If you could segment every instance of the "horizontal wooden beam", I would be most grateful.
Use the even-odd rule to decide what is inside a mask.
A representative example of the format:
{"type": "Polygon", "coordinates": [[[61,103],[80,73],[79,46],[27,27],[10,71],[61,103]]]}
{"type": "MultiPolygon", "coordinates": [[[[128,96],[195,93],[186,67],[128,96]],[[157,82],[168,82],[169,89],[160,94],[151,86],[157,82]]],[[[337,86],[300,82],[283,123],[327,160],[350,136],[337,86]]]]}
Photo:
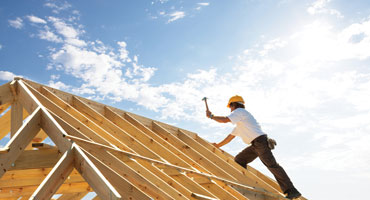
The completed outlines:
{"type": "Polygon", "coordinates": [[[45,143],[32,143],[32,147],[34,148],[41,149],[52,149],[56,148],[56,146],[47,144],[45,143]]]}
{"type": "Polygon", "coordinates": [[[18,170],[33,169],[44,168],[49,168],[54,166],[62,155],[57,149],[42,149],[40,150],[26,150],[21,153],[21,154],[9,170],[9,171],[18,170]]]}
{"type": "MultiPolygon", "coordinates": [[[[41,168],[39,169],[31,169],[23,170],[9,171],[6,173],[4,175],[0,180],[0,188],[11,187],[11,188],[15,188],[27,186],[39,186],[42,182],[45,179],[52,169],[53,168],[41,168]]],[[[64,182],[67,183],[85,182],[85,181],[81,175],[80,175],[76,169],[74,169],[68,177],[68,179],[64,182]]]]}
{"type": "MultiPolygon", "coordinates": [[[[24,186],[26,187],[6,188],[2,188],[2,190],[0,190],[0,198],[10,198],[23,196],[28,195],[32,195],[32,193],[36,190],[38,186],[24,186]]],[[[87,182],[75,182],[77,183],[72,183],[64,184],[60,187],[56,193],[57,194],[66,194],[70,193],[87,192],[85,191],[91,192],[93,191],[91,187],[89,186],[87,182]]]]}
{"type": "Polygon", "coordinates": [[[64,194],[57,199],[59,200],[79,200],[81,199],[89,193],[87,192],[83,192],[79,193],[74,193],[68,194],[64,194]]]}

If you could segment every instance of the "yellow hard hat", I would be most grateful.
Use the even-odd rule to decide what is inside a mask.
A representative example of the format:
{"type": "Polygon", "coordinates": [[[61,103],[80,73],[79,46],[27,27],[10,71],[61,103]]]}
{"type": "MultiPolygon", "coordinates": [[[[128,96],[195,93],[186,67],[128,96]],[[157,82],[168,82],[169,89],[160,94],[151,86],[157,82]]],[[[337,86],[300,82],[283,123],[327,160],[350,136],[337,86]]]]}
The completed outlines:
{"type": "Polygon", "coordinates": [[[242,97],[237,95],[234,96],[230,98],[228,103],[227,106],[229,109],[230,107],[230,103],[237,102],[243,103],[244,104],[245,103],[242,97]]]}

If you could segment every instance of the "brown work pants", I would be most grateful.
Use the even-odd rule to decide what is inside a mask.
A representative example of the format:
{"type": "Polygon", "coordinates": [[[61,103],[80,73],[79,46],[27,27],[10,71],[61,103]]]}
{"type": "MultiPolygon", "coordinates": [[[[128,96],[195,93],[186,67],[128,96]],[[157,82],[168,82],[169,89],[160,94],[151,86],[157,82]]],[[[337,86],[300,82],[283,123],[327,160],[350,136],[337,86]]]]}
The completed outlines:
{"type": "Polygon", "coordinates": [[[272,153],[270,148],[268,147],[267,136],[263,135],[258,137],[252,141],[252,145],[246,148],[235,157],[235,161],[243,167],[246,168],[247,164],[259,157],[263,163],[270,171],[274,176],[283,192],[288,190],[294,188],[293,184],[285,171],[276,161],[272,153]]]}

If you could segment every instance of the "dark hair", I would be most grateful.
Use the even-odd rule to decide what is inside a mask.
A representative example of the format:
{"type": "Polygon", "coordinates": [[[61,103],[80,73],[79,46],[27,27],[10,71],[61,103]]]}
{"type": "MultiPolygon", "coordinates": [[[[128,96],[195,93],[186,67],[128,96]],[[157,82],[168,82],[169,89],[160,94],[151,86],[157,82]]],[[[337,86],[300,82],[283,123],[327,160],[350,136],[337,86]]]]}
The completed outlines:
{"type": "Polygon", "coordinates": [[[231,102],[233,103],[230,103],[230,107],[231,106],[235,107],[235,109],[240,108],[245,108],[244,104],[239,103],[235,102],[231,102]]]}

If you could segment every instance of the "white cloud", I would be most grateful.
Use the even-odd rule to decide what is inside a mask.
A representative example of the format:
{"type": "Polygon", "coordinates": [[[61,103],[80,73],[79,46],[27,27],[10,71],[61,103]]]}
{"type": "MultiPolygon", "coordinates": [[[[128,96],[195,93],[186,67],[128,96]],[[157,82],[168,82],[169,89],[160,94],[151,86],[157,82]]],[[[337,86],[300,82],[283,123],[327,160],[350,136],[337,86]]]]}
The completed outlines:
{"type": "Polygon", "coordinates": [[[206,2],[202,2],[204,3],[198,3],[198,5],[203,6],[209,6],[210,3],[206,2]]]}
{"type": "Polygon", "coordinates": [[[185,12],[181,11],[176,11],[174,12],[170,14],[169,13],[170,19],[166,22],[169,23],[170,23],[177,20],[185,17],[185,12]]]}
{"type": "Polygon", "coordinates": [[[0,80],[6,81],[10,81],[13,80],[13,79],[16,75],[14,73],[7,71],[0,71],[0,80]]]}
{"type": "Polygon", "coordinates": [[[51,75],[50,79],[51,77],[51,80],[58,80],[60,77],[60,75],[51,75]]]}
{"type": "Polygon", "coordinates": [[[127,44],[123,41],[119,42],[116,43],[118,44],[120,48],[119,49],[120,55],[119,55],[121,60],[131,62],[130,58],[128,56],[129,53],[126,48],[127,44]]]}
{"type": "Polygon", "coordinates": [[[3,47],[0,43],[0,51],[3,47]]]}
{"type": "Polygon", "coordinates": [[[28,18],[30,22],[35,23],[46,24],[47,22],[43,19],[40,18],[33,15],[30,15],[26,17],[28,18]]]}
{"type": "Polygon", "coordinates": [[[60,43],[64,41],[53,32],[51,31],[49,27],[45,26],[45,29],[44,30],[40,30],[38,35],[40,39],[46,40],[51,42],[60,43]]]}
{"type": "Polygon", "coordinates": [[[353,24],[340,31],[334,31],[332,27],[328,24],[317,22],[308,25],[299,33],[298,33],[292,37],[297,40],[298,48],[306,58],[312,59],[314,58],[320,60],[335,60],[359,59],[363,60],[370,56],[370,20],[353,24]]]}
{"type": "Polygon", "coordinates": [[[18,17],[14,20],[8,20],[8,21],[10,25],[11,26],[17,29],[20,29],[24,26],[23,21],[21,18],[18,17]]]}
{"type": "MultiPolygon", "coordinates": [[[[52,63],[48,64],[48,69],[54,68],[81,80],[83,84],[79,88],[63,85],[61,81],[55,82],[55,77],[53,77],[49,84],[59,88],[69,89],[80,94],[89,94],[91,98],[98,99],[110,99],[114,101],[128,100],[135,101],[143,106],[144,102],[142,99],[149,99],[153,97],[149,96],[154,91],[145,84],[153,76],[156,69],[152,67],[144,67],[138,63],[138,55],[131,58],[126,48],[127,44],[123,41],[117,42],[117,50],[107,46],[102,42],[98,40],[93,42],[81,40],[79,37],[83,30],[76,29],[73,25],[68,25],[64,20],[57,18],[48,18],[54,25],[56,32],[64,38],[62,47],[58,49],[51,49],[50,56],[52,63]],[[80,41],[82,45],[70,42],[72,39],[80,41]]],[[[157,109],[157,107],[148,104],[147,108],[152,109],[157,109]]],[[[162,98],[158,95],[158,99],[162,98]]]]}
{"type": "Polygon", "coordinates": [[[308,13],[312,15],[321,14],[327,14],[334,15],[339,18],[343,18],[343,16],[339,11],[334,9],[330,9],[326,8],[327,4],[332,0],[316,0],[307,10],[308,13]]]}
{"type": "Polygon", "coordinates": [[[54,82],[54,80],[50,80],[48,84],[49,86],[60,90],[64,90],[66,91],[70,89],[72,87],[70,86],[69,86],[60,81],[54,82]]]}
{"type": "Polygon", "coordinates": [[[48,20],[53,23],[54,27],[55,27],[57,32],[65,38],[68,43],[70,43],[80,45],[86,45],[85,42],[82,41],[78,42],[78,38],[83,32],[66,23],[61,19],[54,17],[49,17],[48,20]]]}
{"type": "Polygon", "coordinates": [[[267,55],[269,52],[270,51],[275,49],[284,47],[286,43],[287,42],[283,41],[279,38],[269,41],[263,45],[263,50],[262,50],[259,52],[261,56],[267,55]]]}
{"type": "Polygon", "coordinates": [[[197,6],[196,10],[201,10],[202,7],[205,7],[210,5],[210,3],[208,2],[200,2],[202,3],[197,3],[198,7],[197,6]]]}
{"type": "Polygon", "coordinates": [[[54,9],[52,11],[57,14],[61,12],[62,11],[69,9],[71,7],[72,7],[68,2],[64,1],[49,0],[48,2],[43,5],[47,7],[54,9]]]}

